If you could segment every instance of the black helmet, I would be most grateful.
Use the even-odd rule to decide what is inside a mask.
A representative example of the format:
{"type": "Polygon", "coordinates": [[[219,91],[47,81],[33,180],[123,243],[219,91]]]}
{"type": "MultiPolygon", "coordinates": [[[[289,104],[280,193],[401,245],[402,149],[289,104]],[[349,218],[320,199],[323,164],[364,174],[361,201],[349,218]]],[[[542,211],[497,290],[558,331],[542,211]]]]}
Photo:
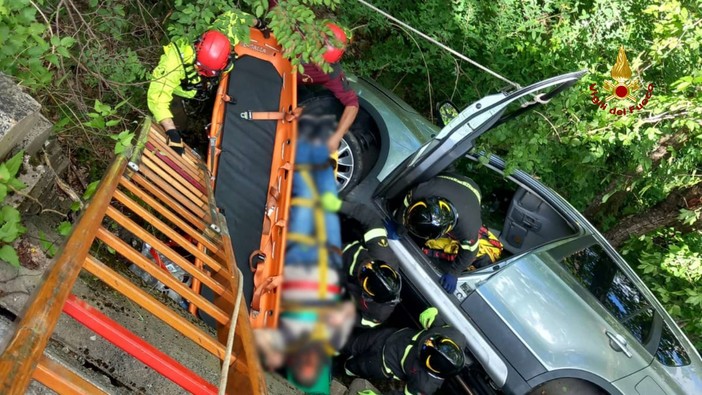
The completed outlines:
{"type": "Polygon", "coordinates": [[[438,197],[431,197],[419,200],[413,203],[405,212],[404,222],[410,233],[417,237],[424,239],[436,239],[449,232],[455,225],[458,219],[458,215],[452,204],[448,200],[438,197]]]}
{"type": "Polygon", "coordinates": [[[465,357],[463,351],[454,341],[447,337],[441,335],[435,334],[426,339],[420,346],[419,356],[420,360],[431,374],[442,378],[446,378],[454,376],[463,368],[465,361],[465,357]]]}
{"type": "Polygon", "coordinates": [[[376,260],[364,263],[358,275],[358,279],[364,293],[366,294],[376,302],[381,303],[387,302],[396,299],[399,295],[401,288],[401,279],[397,271],[383,261],[376,260]]]}

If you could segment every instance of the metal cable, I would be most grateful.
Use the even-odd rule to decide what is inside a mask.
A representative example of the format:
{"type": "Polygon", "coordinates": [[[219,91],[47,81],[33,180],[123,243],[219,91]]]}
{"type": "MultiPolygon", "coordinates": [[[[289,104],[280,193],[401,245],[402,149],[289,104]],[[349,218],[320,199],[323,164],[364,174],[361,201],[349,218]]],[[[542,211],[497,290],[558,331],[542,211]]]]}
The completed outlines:
{"type": "Polygon", "coordinates": [[[462,54],[456,51],[433,38],[425,34],[391,15],[386,12],[363,0],[357,0],[362,4],[411,31],[417,34],[421,37],[447,51],[459,58],[470,63],[476,67],[501,80],[519,89],[520,85],[493,71],[462,54]]]}

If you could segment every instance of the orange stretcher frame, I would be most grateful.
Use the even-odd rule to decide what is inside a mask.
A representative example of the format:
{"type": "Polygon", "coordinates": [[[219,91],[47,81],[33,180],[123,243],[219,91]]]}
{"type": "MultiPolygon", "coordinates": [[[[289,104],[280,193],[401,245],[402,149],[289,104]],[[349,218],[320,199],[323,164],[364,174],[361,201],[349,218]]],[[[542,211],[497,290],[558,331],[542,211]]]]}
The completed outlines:
{"type": "MultiPolygon", "coordinates": [[[[252,259],[257,259],[254,277],[254,292],[249,315],[252,328],[277,328],[280,309],[280,294],[285,253],[287,226],[291,197],[292,180],[297,132],[297,117],[301,111],[297,106],[297,89],[296,72],[289,61],[283,56],[282,49],[272,34],[267,39],[259,30],[251,28],[250,42],[236,44],[234,51],[239,56],[248,55],[271,63],[282,77],[283,81],[281,92],[279,113],[253,113],[254,119],[278,119],[271,168],[260,249],[252,254],[252,259]]],[[[221,149],[222,133],[224,126],[225,107],[230,99],[227,94],[228,75],[223,75],[216,95],[209,135],[210,139],[210,156],[207,163],[211,176],[211,184],[214,189],[221,149]]]]}

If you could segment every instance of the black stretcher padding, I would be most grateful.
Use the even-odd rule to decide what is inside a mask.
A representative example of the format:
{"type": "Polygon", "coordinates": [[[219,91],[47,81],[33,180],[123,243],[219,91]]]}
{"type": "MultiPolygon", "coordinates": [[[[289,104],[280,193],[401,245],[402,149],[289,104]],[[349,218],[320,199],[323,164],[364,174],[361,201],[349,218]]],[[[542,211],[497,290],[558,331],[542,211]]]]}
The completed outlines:
{"type": "Polygon", "coordinates": [[[280,111],[280,100],[283,84],[282,77],[271,63],[251,56],[242,56],[235,61],[233,70],[230,74],[227,93],[233,100],[226,107],[220,157],[215,187],[215,197],[218,207],[224,211],[237,264],[243,274],[244,296],[249,306],[253,292],[253,274],[249,267],[249,255],[260,248],[264,216],[277,123],[275,120],[244,120],[240,115],[244,111],[263,112],[280,111]]]}

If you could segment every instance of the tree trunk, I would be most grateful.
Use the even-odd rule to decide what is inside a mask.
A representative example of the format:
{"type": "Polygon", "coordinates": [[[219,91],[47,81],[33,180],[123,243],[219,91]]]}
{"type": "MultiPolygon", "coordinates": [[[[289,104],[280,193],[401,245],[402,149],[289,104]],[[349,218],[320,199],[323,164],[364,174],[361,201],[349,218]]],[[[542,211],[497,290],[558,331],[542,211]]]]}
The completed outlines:
{"type": "Polygon", "coordinates": [[[688,188],[671,192],[665,200],[643,212],[625,218],[618,222],[613,228],[606,232],[605,236],[616,249],[625,241],[632,237],[637,237],[662,227],[669,226],[677,222],[681,207],[693,210],[702,207],[702,186],[696,185],[688,188]]]}

